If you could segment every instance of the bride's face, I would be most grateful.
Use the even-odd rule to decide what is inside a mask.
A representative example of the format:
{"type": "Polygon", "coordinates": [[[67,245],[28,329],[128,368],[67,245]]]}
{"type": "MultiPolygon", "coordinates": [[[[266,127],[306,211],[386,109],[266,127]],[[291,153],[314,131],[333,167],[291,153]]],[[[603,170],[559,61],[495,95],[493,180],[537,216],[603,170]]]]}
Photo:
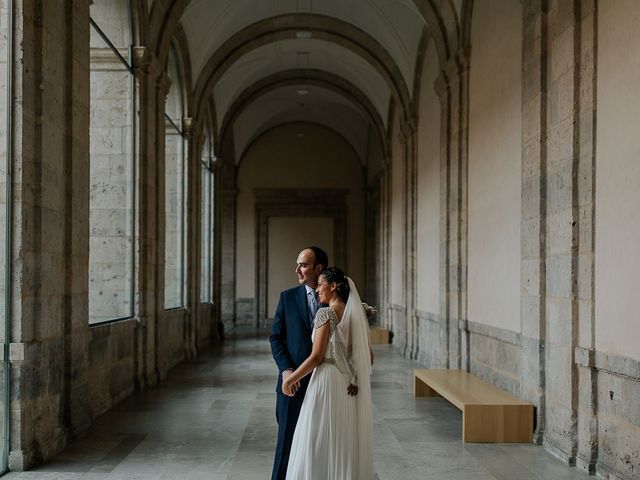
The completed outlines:
{"type": "Polygon", "coordinates": [[[326,278],[321,274],[318,280],[318,286],[316,290],[318,294],[319,302],[325,304],[329,304],[331,300],[335,296],[336,284],[334,283],[329,283],[326,278]]]}

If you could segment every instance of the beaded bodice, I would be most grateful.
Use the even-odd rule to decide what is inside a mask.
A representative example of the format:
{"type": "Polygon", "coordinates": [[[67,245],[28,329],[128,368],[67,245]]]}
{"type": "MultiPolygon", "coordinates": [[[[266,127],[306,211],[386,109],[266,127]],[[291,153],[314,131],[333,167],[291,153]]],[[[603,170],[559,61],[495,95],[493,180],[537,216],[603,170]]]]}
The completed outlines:
{"type": "Polygon", "coordinates": [[[351,351],[345,343],[344,337],[337,326],[340,322],[335,311],[330,307],[325,307],[318,310],[314,322],[314,330],[327,323],[329,323],[330,334],[326,352],[322,363],[332,364],[337,367],[340,372],[348,377],[352,383],[355,382],[355,369],[354,371],[351,355],[351,351]]]}

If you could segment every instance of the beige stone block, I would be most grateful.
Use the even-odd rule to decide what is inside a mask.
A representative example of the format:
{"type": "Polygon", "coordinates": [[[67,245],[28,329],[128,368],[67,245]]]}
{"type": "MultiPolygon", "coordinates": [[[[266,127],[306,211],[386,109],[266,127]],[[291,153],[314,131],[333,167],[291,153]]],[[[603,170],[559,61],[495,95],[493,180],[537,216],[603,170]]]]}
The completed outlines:
{"type": "Polygon", "coordinates": [[[369,331],[369,338],[371,344],[386,344],[390,343],[390,333],[387,329],[380,327],[371,327],[369,331]]]}

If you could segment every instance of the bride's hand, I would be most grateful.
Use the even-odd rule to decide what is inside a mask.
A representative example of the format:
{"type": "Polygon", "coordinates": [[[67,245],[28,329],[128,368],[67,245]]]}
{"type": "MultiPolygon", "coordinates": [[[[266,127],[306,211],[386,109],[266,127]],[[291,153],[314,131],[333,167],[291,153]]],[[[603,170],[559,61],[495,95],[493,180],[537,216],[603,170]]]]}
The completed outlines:
{"type": "Polygon", "coordinates": [[[295,392],[295,391],[293,387],[288,380],[284,380],[282,384],[282,390],[283,394],[289,396],[293,396],[295,392]]]}

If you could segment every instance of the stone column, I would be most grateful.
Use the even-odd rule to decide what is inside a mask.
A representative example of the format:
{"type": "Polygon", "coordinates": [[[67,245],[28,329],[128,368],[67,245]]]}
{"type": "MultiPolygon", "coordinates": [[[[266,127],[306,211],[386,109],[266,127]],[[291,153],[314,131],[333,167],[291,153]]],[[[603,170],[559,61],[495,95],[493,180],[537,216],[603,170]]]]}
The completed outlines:
{"type": "Polygon", "coordinates": [[[378,237],[380,230],[380,198],[379,179],[377,175],[372,181],[368,182],[365,179],[365,203],[366,207],[365,220],[365,287],[363,290],[363,300],[372,305],[379,305],[379,297],[377,297],[379,285],[377,281],[380,271],[379,258],[377,249],[379,244],[378,237]]]}
{"type": "Polygon", "coordinates": [[[405,356],[414,359],[418,356],[418,321],[416,309],[417,281],[417,163],[417,122],[413,118],[403,122],[401,126],[401,136],[403,147],[405,172],[404,176],[405,182],[405,251],[404,261],[405,272],[404,283],[407,329],[407,340],[405,350],[405,356]]]}
{"type": "Polygon", "coordinates": [[[200,296],[199,256],[200,248],[199,236],[200,232],[200,210],[201,168],[200,163],[203,138],[201,125],[194,119],[188,117],[183,119],[182,129],[187,143],[186,173],[187,177],[187,206],[186,210],[187,220],[186,263],[186,287],[187,291],[184,346],[187,360],[197,357],[197,337],[200,296]]]}
{"type": "Polygon", "coordinates": [[[86,430],[91,414],[87,391],[88,284],[89,134],[89,10],[87,2],[69,1],[62,6],[39,2],[27,2],[14,5],[14,64],[10,65],[13,81],[13,109],[12,202],[12,251],[8,252],[11,269],[10,298],[11,304],[10,361],[10,412],[9,469],[14,470],[29,469],[38,459],[47,459],[62,449],[71,437],[86,430]]]}
{"type": "Polygon", "coordinates": [[[383,327],[393,332],[393,311],[391,303],[391,271],[390,267],[391,249],[391,194],[392,184],[390,159],[386,157],[380,181],[381,199],[381,242],[382,246],[381,251],[381,265],[382,269],[381,276],[381,293],[380,297],[381,305],[381,312],[383,312],[383,327]]]}
{"type": "Polygon", "coordinates": [[[554,373],[545,377],[546,396],[545,400],[546,418],[544,445],[570,464],[575,464],[579,451],[584,468],[592,470],[597,452],[595,418],[595,375],[591,353],[595,345],[593,321],[593,210],[594,200],[593,181],[595,72],[594,68],[595,30],[594,6],[592,1],[551,0],[548,12],[548,59],[547,84],[549,93],[547,106],[546,213],[546,324],[545,367],[554,373]],[[579,369],[576,361],[583,364],[579,369]]]}
{"type": "MultiPolygon", "coordinates": [[[[89,427],[92,417],[92,407],[88,394],[89,351],[88,302],[89,289],[87,280],[89,273],[90,147],[88,116],[90,111],[90,66],[87,60],[90,40],[89,23],[89,7],[84,1],[65,2],[65,19],[63,23],[66,31],[64,76],[66,131],[64,142],[64,186],[60,185],[64,190],[65,199],[64,216],[65,257],[64,354],[65,367],[63,420],[70,440],[83,434],[89,427]]],[[[46,174],[42,177],[43,185],[49,181],[46,174]]],[[[42,244],[46,249],[47,241],[42,244]]]]}
{"type": "Polygon", "coordinates": [[[221,225],[222,213],[221,204],[223,199],[221,192],[222,188],[221,177],[221,160],[217,158],[214,165],[214,229],[214,252],[213,257],[214,261],[213,276],[213,296],[214,308],[211,329],[211,341],[222,340],[223,333],[222,312],[221,307],[222,297],[221,293],[222,289],[222,280],[221,276],[222,270],[222,250],[221,246],[222,240],[222,230],[221,225]]]}
{"type": "Polygon", "coordinates": [[[521,250],[521,377],[522,398],[536,405],[536,430],[534,434],[534,443],[542,443],[546,423],[545,391],[546,281],[546,201],[545,190],[547,159],[547,31],[546,0],[523,3],[523,22],[522,125],[521,250]]]}
{"type": "Polygon", "coordinates": [[[157,290],[159,271],[159,238],[157,234],[157,220],[160,213],[158,201],[158,170],[159,160],[157,146],[161,138],[157,126],[157,118],[161,108],[158,104],[157,86],[163,71],[151,49],[141,46],[133,48],[133,65],[138,87],[138,124],[139,144],[136,208],[137,215],[136,234],[138,245],[138,251],[136,269],[136,289],[137,317],[139,325],[136,330],[135,353],[136,363],[136,389],[143,389],[155,384],[158,380],[154,359],[156,342],[155,335],[159,309],[163,307],[157,303],[157,290]]]}
{"type": "Polygon", "coordinates": [[[577,175],[577,183],[574,187],[573,199],[578,221],[576,270],[577,280],[576,291],[578,328],[575,361],[578,366],[578,382],[577,467],[592,474],[596,472],[596,464],[598,460],[598,435],[597,402],[598,387],[595,360],[595,275],[594,271],[595,237],[595,184],[596,126],[597,32],[597,0],[580,0],[576,28],[580,39],[577,70],[579,74],[577,95],[579,100],[577,153],[578,166],[574,168],[574,175],[577,175]]]}
{"type": "Polygon", "coordinates": [[[165,254],[165,217],[164,213],[165,197],[165,134],[166,126],[165,111],[166,99],[171,86],[171,81],[163,67],[158,74],[155,87],[155,136],[156,140],[154,156],[156,160],[155,171],[156,176],[155,180],[156,190],[155,203],[157,207],[155,218],[155,229],[153,233],[156,239],[157,247],[155,254],[155,263],[156,267],[154,291],[155,315],[153,322],[153,343],[150,349],[153,353],[154,384],[158,382],[162,375],[160,367],[159,334],[159,323],[164,313],[164,294],[165,278],[164,274],[165,254]]]}
{"type": "Polygon", "coordinates": [[[467,313],[467,190],[468,82],[468,51],[457,54],[442,71],[435,85],[441,104],[441,186],[441,247],[444,253],[441,257],[440,287],[441,291],[441,316],[444,320],[447,357],[446,368],[456,368],[469,369],[467,313]]]}
{"type": "Polygon", "coordinates": [[[220,182],[220,221],[219,226],[221,233],[220,243],[221,247],[220,267],[221,271],[221,285],[220,289],[221,301],[221,318],[225,330],[229,330],[236,326],[236,244],[236,212],[238,192],[236,182],[237,167],[234,162],[233,139],[228,137],[224,142],[221,154],[220,182]]]}

